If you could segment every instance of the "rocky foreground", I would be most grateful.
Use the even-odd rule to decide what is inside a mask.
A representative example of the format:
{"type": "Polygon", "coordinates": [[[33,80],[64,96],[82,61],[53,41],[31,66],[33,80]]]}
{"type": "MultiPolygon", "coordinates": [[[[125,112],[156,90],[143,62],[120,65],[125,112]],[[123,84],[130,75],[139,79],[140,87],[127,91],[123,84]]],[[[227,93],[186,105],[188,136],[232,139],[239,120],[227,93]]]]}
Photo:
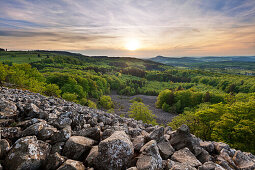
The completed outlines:
{"type": "Polygon", "coordinates": [[[126,169],[133,170],[151,170],[158,169],[191,170],[195,169],[204,170],[213,170],[234,169],[251,170],[255,169],[255,155],[230,148],[227,144],[216,142],[203,141],[189,133],[189,129],[186,125],[182,125],[178,130],[172,131],[170,127],[162,127],[149,125],[132,119],[124,118],[97,110],[92,109],[56,98],[50,98],[37,94],[22,90],[2,88],[0,94],[0,123],[1,129],[0,152],[0,170],[43,169],[48,170],[52,169],[65,170],[103,169],[108,170],[126,169]]]}

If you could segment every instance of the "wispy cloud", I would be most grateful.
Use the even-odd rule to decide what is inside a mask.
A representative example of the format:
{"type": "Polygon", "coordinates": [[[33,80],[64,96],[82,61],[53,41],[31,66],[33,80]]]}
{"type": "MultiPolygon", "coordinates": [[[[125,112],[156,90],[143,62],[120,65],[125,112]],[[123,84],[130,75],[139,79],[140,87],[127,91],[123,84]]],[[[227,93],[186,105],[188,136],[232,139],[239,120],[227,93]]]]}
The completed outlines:
{"type": "Polygon", "coordinates": [[[191,55],[255,55],[255,50],[254,44],[255,40],[255,0],[223,0],[159,0],[155,1],[149,0],[57,0],[46,0],[42,1],[38,0],[14,0],[10,1],[6,0],[0,0],[0,46],[4,48],[17,49],[47,49],[76,50],[94,54],[105,52],[105,55],[124,55],[151,56],[159,54],[176,56],[191,55]],[[140,51],[130,53],[124,49],[125,43],[131,38],[138,39],[141,43],[141,47],[140,51]]]}

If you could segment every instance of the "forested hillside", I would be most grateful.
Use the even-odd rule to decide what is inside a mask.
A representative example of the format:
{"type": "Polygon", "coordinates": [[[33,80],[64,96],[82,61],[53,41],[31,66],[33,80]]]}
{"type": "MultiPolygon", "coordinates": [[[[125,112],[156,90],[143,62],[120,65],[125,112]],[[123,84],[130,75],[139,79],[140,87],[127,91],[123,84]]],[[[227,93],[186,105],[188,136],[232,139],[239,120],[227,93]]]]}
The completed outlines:
{"type": "MultiPolygon", "coordinates": [[[[174,119],[169,125],[174,129],[184,123],[190,126],[191,132],[202,139],[211,140],[215,140],[225,142],[238,149],[255,152],[255,146],[253,141],[255,140],[255,77],[251,75],[237,75],[234,68],[226,73],[225,69],[218,68],[217,72],[208,70],[198,69],[191,69],[169,66],[152,61],[133,58],[111,57],[91,57],[67,52],[49,51],[0,51],[0,80],[5,85],[12,84],[17,87],[50,96],[61,97],[66,100],[71,101],[94,108],[98,107],[112,112],[114,104],[109,96],[112,90],[121,95],[126,95],[130,96],[140,94],[159,96],[155,106],[169,113],[178,115],[174,119]]],[[[130,109],[130,117],[149,123],[155,124],[154,118],[158,113],[151,113],[142,102],[137,98],[130,109]]]]}

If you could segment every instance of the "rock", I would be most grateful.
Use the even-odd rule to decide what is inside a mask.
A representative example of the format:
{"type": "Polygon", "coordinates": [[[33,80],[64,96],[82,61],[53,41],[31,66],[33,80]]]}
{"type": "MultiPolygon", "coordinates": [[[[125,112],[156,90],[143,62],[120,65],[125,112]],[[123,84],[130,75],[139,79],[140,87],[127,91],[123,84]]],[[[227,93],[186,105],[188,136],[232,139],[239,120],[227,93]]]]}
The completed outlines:
{"type": "Polygon", "coordinates": [[[243,153],[239,150],[237,151],[236,151],[234,156],[233,159],[235,163],[238,167],[239,168],[243,170],[251,170],[255,169],[255,162],[253,161],[252,160],[249,156],[243,153]]]}
{"type": "Polygon", "coordinates": [[[74,135],[87,137],[97,141],[100,141],[101,136],[101,132],[99,127],[88,127],[90,128],[85,128],[79,131],[74,132],[74,135]]]}
{"type": "Polygon", "coordinates": [[[134,147],[134,150],[139,151],[140,151],[140,150],[144,144],[145,140],[143,136],[136,136],[138,137],[134,138],[132,142],[134,147]]]}
{"type": "Polygon", "coordinates": [[[181,163],[185,163],[193,167],[197,167],[202,165],[200,161],[198,160],[197,159],[193,154],[188,148],[184,148],[184,149],[179,150],[174,153],[171,158],[172,160],[177,161],[181,163]]]}
{"type": "Polygon", "coordinates": [[[198,170],[226,170],[224,168],[217,164],[213,162],[210,161],[203,164],[203,165],[198,168],[198,170]]]}
{"type": "Polygon", "coordinates": [[[58,117],[54,123],[54,125],[58,127],[60,129],[62,129],[66,127],[66,126],[70,126],[72,122],[72,120],[68,117],[64,116],[60,116],[59,119],[58,117]]]}
{"type": "Polygon", "coordinates": [[[157,146],[158,146],[161,157],[166,160],[170,156],[174,153],[175,150],[174,149],[168,141],[164,140],[160,142],[159,142],[157,146]]]}
{"type": "Polygon", "coordinates": [[[199,143],[201,147],[207,151],[207,152],[212,153],[214,150],[214,144],[211,142],[204,141],[200,141],[199,143]]]}
{"type": "Polygon", "coordinates": [[[164,133],[164,128],[162,127],[161,127],[154,129],[147,137],[149,142],[151,140],[156,140],[158,142],[163,139],[164,133]]]}
{"type": "Polygon", "coordinates": [[[136,165],[137,169],[142,170],[160,169],[162,169],[162,158],[160,156],[156,141],[155,140],[151,140],[151,141],[147,143],[140,149],[141,155],[139,155],[136,165]]]}
{"type": "Polygon", "coordinates": [[[34,136],[29,136],[18,139],[12,147],[12,148],[6,157],[5,162],[6,169],[14,170],[15,169],[39,169],[42,165],[43,161],[45,160],[48,155],[50,151],[50,146],[49,144],[42,141],[36,140],[38,139],[34,136]]]}
{"type": "Polygon", "coordinates": [[[63,164],[56,170],[85,170],[85,167],[82,163],[82,162],[77,161],[69,159],[65,161],[64,164],[63,164]]]}
{"type": "Polygon", "coordinates": [[[231,150],[230,149],[229,145],[226,144],[221,142],[214,142],[214,146],[216,151],[218,152],[216,153],[220,153],[220,152],[223,148],[227,150],[231,150]]]}
{"type": "Polygon", "coordinates": [[[22,136],[33,136],[33,135],[37,136],[37,134],[38,134],[40,130],[42,130],[45,124],[46,123],[41,122],[40,123],[36,123],[32,125],[27,128],[22,132],[22,136]]]}
{"type": "Polygon", "coordinates": [[[0,111],[3,112],[11,114],[13,114],[17,112],[17,107],[14,102],[4,100],[0,100],[0,111]]]}
{"type": "Polygon", "coordinates": [[[232,159],[229,155],[229,151],[224,148],[223,148],[220,153],[220,155],[223,159],[227,161],[230,166],[235,169],[238,169],[232,159]]]}
{"type": "Polygon", "coordinates": [[[26,106],[28,114],[27,112],[27,116],[29,117],[35,118],[39,117],[40,111],[40,110],[35,104],[31,103],[26,106]]]}
{"type": "Polygon", "coordinates": [[[12,140],[13,138],[17,138],[21,136],[21,128],[17,127],[0,127],[1,134],[0,134],[2,138],[4,138],[12,140]]]}
{"type": "Polygon", "coordinates": [[[168,159],[166,163],[166,165],[165,169],[178,170],[195,170],[197,169],[193,167],[186,163],[182,163],[173,161],[169,159],[168,159]]]}
{"type": "Polygon", "coordinates": [[[78,160],[80,159],[83,153],[89,152],[92,146],[95,142],[94,140],[81,136],[71,136],[67,141],[64,146],[63,153],[66,156],[71,159],[78,160]]]}
{"type": "Polygon", "coordinates": [[[59,131],[55,132],[51,138],[52,142],[55,143],[60,142],[64,142],[70,138],[72,133],[71,126],[66,126],[65,128],[59,131]]]}
{"type": "Polygon", "coordinates": [[[56,152],[60,154],[62,154],[62,151],[64,147],[65,143],[66,142],[59,142],[57,143],[52,146],[51,153],[55,153],[56,152]]]}
{"type": "Polygon", "coordinates": [[[186,147],[196,156],[200,154],[202,150],[199,144],[199,140],[196,138],[195,138],[190,134],[189,129],[187,125],[183,125],[176,131],[171,133],[170,143],[173,147],[175,150],[179,150],[185,147],[186,147]]]}
{"type": "Polygon", "coordinates": [[[202,149],[202,151],[197,157],[198,160],[202,163],[204,163],[212,160],[212,156],[204,149],[202,149]]]}
{"type": "Polygon", "coordinates": [[[48,124],[44,125],[42,129],[38,132],[38,139],[43,140],[47,140],[51,138],[54,134],[58,132],[58,130],[52,126],[50,125],[46,125],[48,124]]]}
{"type": "Polygon", "coordinates": [[[139,170],[135,167],[131,167],[126,170],[139,170]]]}
{"type": "Polygon", "coordinates": [[[88,165],[88,166],[93,167],[91,166],[96,166],[98,154],[98,146],[93,146],[85,161],[88,165]]]}
{"type": "Polygon", "coordinates": [[[136,138],[134,137],[141,135],[141,129],[137,128],[128,128],[128,136],[129,134],[132,138],[136,138]]]}
{"type": "Polygon", "coordinates": [[[216,163],[223,167],[225,169],[229,170],[233,170],[227,161],[219,155],[217,155],[216,158],[216,163]]]}
{"type": "Polygon", "coordinates": [[[9,142],[5,139],[0,139],[0,160],[4,159],[10,149],[10,147],[9,142]]]}
{"type": "Polygon", "coordinates": [[[45,170],[54,170],[61,166],[65,161],[66,159],[58,153],[56,151],[55,153],[50,155],[47,157],[45,167],[44,165],[45,170]]]}
{"type": "Polygon", "coordinates": [[[99,153],[98,158],[98,165],[103,169],[120,169],[125,168],[127,167],[129,162],[133,156],[134,152],[133,144],[132,143],[127,135],[124,131],[116,131],[108,138],[107,138],[99,143],[98,149],[99,153]]]}

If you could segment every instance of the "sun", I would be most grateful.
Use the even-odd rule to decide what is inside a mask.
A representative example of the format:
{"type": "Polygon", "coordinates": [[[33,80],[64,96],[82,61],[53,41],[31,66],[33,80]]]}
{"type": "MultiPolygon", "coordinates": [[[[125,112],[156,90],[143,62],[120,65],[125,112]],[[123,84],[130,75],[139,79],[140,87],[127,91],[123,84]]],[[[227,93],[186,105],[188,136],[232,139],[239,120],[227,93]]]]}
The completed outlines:
{"type": "Polygon", "coordinates": [[[126,49],[132,51],[136,50],[140,48],[140,44],[138,40],[133,39],[128,41],[127,42],[125,46],[126,49]]]}

